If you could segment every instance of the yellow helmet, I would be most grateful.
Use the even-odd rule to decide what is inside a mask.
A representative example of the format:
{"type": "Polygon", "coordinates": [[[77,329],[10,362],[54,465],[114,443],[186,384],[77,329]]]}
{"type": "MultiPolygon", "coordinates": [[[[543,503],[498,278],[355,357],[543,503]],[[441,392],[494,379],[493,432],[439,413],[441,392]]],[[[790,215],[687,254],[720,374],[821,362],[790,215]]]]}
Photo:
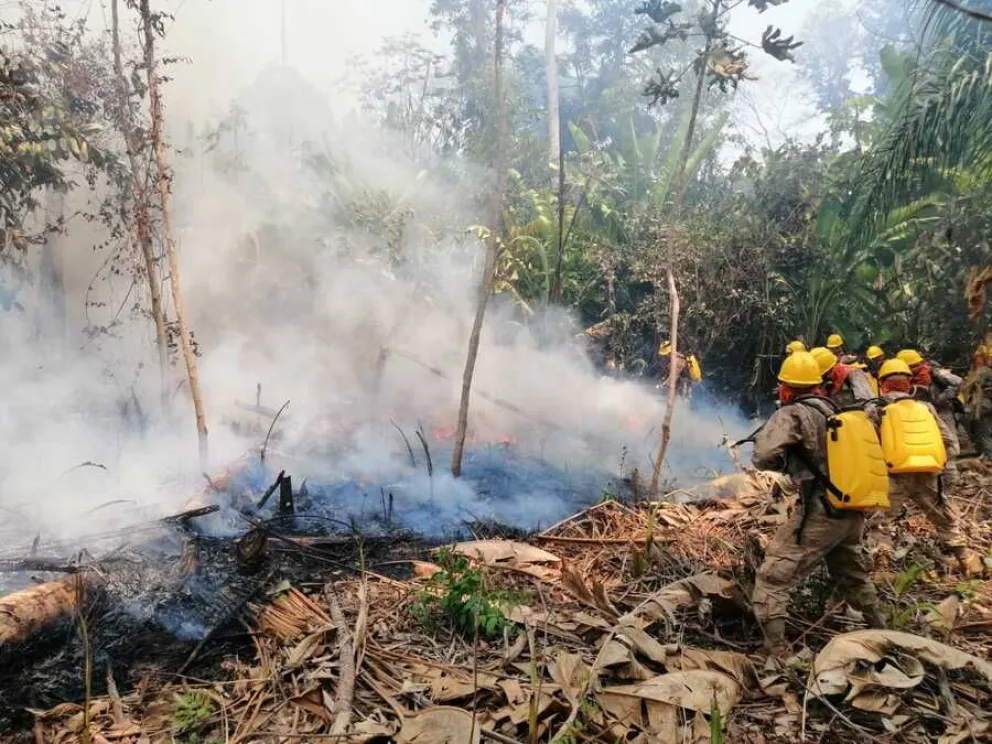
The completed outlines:
{"type": "Polygon", "coordinates": [[[810,352],[802,351],[795,351],[784,359],[778,374],[778,381],[798,387],[813,387],[818,385],[823,381],[819,365],[810,352]]]}
{"type": "Polygon", "coordinates": [[[883,380],[888,377],[894,375],[901,375],[912,376],[912,373],[907,362],[899,358],[890,359],[883,363],[878,374],[878,379],[883,380]]]}
{"type": "Polygon", "coordinates": [[[789,343],[786,347],[786,354],[788,355],[798,351],[807,351],[807,348],[803,342],[798,340],[794,340],[789,343]]]}
{"type": "Polygon", "coordinates": [[[663,357],[671,355],[672,347],[671,343],[666,341],[659,346],[658,353],[659,357],[663,357]]]}
{"type": "Polygon", "coordinates": [[[885,356],[884,350],[880,347],[876,345],[871,345],[873,346],[869,346],[866,352],[866,357],[870,360],[874,360],[885,356]]]}
{"type": "Polygon", "coordinates": [[[810,353],[818,364],[820,370],[821,376],[826,374],[836,365],[838,360],[834,353],[825,347],[816,347],[810,350],[810,353]]]}
{"type": "Polygon", "coordinates": [[[844,343],[843,339],[840,334],[833,333],[829,336],[826,343],[826,348],[831,349],[837,349],[843,347],[844,343]]]}
{"type": "Polygon", "coordinates": [[[898,352],[896,356],[897,359],[901,360],[910,366],[922,363],[924,360],[921,354],[916,349],[903,349],[898,352]]]}

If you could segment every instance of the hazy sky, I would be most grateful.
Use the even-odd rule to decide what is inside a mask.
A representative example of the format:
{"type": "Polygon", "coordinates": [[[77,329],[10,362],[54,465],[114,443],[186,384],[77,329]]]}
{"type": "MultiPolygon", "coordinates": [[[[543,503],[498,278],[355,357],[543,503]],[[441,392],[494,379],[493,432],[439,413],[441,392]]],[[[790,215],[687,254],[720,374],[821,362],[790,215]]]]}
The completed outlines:
{"type": "MultiPolygon", "coordinates": [[[[286,59],[318,87],[334,97],[335,108],[339,113],[353,104],[335,85],[356,55],[372,53],[385,37],[408,33],[422,34],[426,42],[434,36],[426,23],[430,0],[211,0],[179,0],[171,4],[177,19],[167,38],[171,50],[194,61],[186,69],[174,68],[175,84],[172,94],[202,114],[218,113],[241,86],[249,84],[263,67],[280,59],[282,51],[282,7],[286,7],[286,59]]],[[[811,112],[801,99],[806,94],[791,65],[767,58],[759,52],[753,55],[753,70],[761,80],[749,85],[748,100],[742,100],[739,118],[746,134],[754,135],[756,122],[753,110],[760,110],[765,128],[794,134],[817,126],[806,122],[811,112]]],[[[781,26],[786,34],[800,33],[808,15],[825,2],[835,5],[842,0],[795,0],[760,14],[745,6],[738,10],[732,24],[734,33],[756,42],[768,24],[781,26]]],[[[535,43],[543,43],[542,0],[534,0],[536,21],[530,35],[535,43]]]]}
{"type": "MultiPolygon", "coordinates": [[[[211,119],[223,113],[242,88],[250,84],[264,67],[280,60],[282,53],[282,20],[285,7],[286,60],[328,96],[336,113],[344,113],[355,103],[338,85],[355,55],[372,54],[385,37],[409,33],[420,34],[428,44],[434,37],[427,21],[431,0],[169,0],[152,4],[170,11],[176,17],[166,39],[169,52],[189,59],[189,63],[169,68],[174,80],[168,93],[167,105],[176,115],[193,120],[211,119]]],[[[812,118],[808,88],[799,80],[793,65],[779,62],[757,52],[752,55],[752,70],[760,79],[741,87],[734,120],[742,134],[764,140],[766,134],[777,143],[786,135],[813,135],[823,122],[812,118]]],[[[759,42],[762,30],[769,24],[780,26],[786,35],[795,33],[800,39],[807,19],[822,6],[855,8],[857,0],[793,0],[760,14],[745,5],[737,10],[731,26],[732,32],[748,40],[759,42]]],[[[109,0],[65,0],[60,4],[72,14],[87,15],[94,28],[109,26],[109,0]]],[[[532,0],[535,20],[527,37],[536,44],[543,44],[543,0],[532,0]]]]}

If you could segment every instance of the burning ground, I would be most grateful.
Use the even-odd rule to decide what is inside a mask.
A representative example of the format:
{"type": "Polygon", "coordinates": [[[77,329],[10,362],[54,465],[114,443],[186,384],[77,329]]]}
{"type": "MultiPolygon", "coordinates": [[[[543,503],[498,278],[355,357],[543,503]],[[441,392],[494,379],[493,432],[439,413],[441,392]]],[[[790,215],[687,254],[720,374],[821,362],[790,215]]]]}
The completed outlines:
{"type": "MultiPolygon", "coordinates": [[[[67,578],[34,589],[34,604],[0,599],[3,690],[8,740],[89,741],[494,741],[856,741],[868,736],[907,742],[986,740],[990,730],[992,595],[979,573],[965,578],[942,562],[927,524],[915,515],[895,528],[876,528],[870,541],[892,631],[864,631],[859,615],[832,600],[826,575],[817,572],[794,593],[790,627],[796,658],[788,668],[768,663],[746,600],[767,539],[787,507],[771,496],[777,476],[743,471],[649,502],[640,497],[639,476],[615,481],[607,499],[596,473],[567,473],[498,445],[476,445],[460,487],[475,498],[469,514],[439,508],[445,485],[415,471],[378,483],[301,481],[278,450],[245,458],[214,477],[182,514],[129,530],[89,536],[89,553],[69,552],[65,543],[39,541],[8,568],[71,572],[67,578]],[[549,511],[525,512],[532,495],[512,504],[512,494],[546,492],[552,482],[572,514],[552,525],[549,511]],[[519,516],[515,529],[498,520],[519,516]],[[510,496],[511,505],[486,511],[510,496]]],[[[990,560],[992,472],[965,465],[964,484],[954,496],[973,546],[990,560]]],[[[413,461],[425,468],[423,447],[413,461]]]]}

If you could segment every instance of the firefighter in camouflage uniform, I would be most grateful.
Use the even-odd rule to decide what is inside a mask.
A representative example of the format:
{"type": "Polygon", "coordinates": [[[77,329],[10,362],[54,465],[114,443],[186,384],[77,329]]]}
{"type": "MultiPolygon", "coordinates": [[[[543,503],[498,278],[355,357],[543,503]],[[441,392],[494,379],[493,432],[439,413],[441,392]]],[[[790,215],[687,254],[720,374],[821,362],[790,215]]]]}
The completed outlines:
{"type": "MultiPolygon", "coordinates": [[[[936,529],[939,541],[943,549],[963,561],[968,555],[965,538],[959,528],[957,516],[942,492],[944,486],[952,486],[957,482],[958,474],[954,459],[959,453],[958,438],[930,402],[920,401],[937,426],[933,436],[942,440],[946,463],[940,473],[915,472],[911,473],[890,473],[890,507],[886,516],[890,520],[899,516],[908,502],[912,502],[927,518],[936,529]]],[[[913,400],[913,372],[904,360],[897,358],[886,361],[879,371],[880,392],[883,399],[890,404],[905,399],[913,400]]],[[[878,422],[885,414],[874,408],[871,416],[878,422]]]]}
{"type": "Polygon", "coordinates": [[[792,588],[821,563],[825,562],[837,589],[851,605],[863,612],[867,623],[873,627],[884,627],[884,618],[877,605],[877,595],[870,578],[870,562],[861,543],[865,527],[865,513],[852,511],[836,512],[827,506],[824,486],[804,461],[812,461],[822,472],[826,465],[826,417],[833,412],[828,403],[816,397],[817,388],[822,382],[821,366],[810,353],[796,351],[786,358],[778,375],[782,405],[755,436],[753,463],[757,468],[784,472],[791,476],[800,496],[787,521],[778,528],[767,548],[765,558],[758,571],[752,599],[754,612],[763,629],[769,650],[778,657],[787,656],[789,649],[785,636],[785,625],[792,588]],[[808,398],[807,404],[790,405],[808,398]]]}

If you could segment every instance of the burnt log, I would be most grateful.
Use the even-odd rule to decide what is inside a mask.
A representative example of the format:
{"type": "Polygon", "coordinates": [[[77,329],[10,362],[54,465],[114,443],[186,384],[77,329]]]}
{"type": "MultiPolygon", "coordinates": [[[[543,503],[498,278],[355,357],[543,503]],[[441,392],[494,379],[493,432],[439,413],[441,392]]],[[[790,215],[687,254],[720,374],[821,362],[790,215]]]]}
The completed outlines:
{"type": "Polygon", "coordinates": [[[85,603],[87,595],[99,590],[102,584],[98,576],[90,571],[29,588],[0,598],[0,648],[25,641],[37,633],[61,619],[70,616],[85,603]]]}

